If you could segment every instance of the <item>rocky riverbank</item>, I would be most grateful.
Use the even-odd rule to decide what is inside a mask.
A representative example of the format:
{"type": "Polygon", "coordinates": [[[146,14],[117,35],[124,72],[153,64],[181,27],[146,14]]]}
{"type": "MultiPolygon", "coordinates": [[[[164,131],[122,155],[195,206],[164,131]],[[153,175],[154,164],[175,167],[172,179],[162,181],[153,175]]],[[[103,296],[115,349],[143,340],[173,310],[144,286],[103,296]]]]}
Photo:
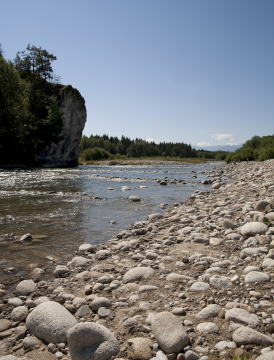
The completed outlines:
{"type": "Polygon", "coordinates": [[[216,171],[211,191],[197,191],[183,205],[179,201],[164,214],[151,214],[146,221],[137,223],[107,243],[96,246],[83,244],[69,263],[56,265],[53,280],[44,281],[41,269],[37,269],[33,279],[21,281],[12,294],[5,288],[0,289],[0,360],[33,359],[45,360],[56,359],[86,360],[91,359],[184,360],[232,359],[234,355],[240,358],[264,360],[274,359],[274,226],[274,160],[249,165],[245,163],[216,171]],[[225,174],[236,181],[227,183],[221,181],[225,174]]]}

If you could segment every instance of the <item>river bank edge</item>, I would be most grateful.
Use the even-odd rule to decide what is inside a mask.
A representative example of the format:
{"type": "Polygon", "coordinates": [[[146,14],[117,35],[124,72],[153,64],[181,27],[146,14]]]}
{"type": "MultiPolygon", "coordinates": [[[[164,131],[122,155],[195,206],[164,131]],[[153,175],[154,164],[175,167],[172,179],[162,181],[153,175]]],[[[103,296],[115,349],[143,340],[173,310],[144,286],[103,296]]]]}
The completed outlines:
{"type": "MultiPolygon", "coordinates": [[[[70,359],[71,346],[67,347],[65,340],[54,345],[38,340],[26,320],[38,305],[49,300],[62,304],[79,323],[90,322],[100,324],[113,331],[120,347],[119,359],[150,359],[168,355],[168,359],[206,359],[210,355],[223,359],[232,357],[232,352],[245,353],[247,344],[233,336],[237,326],[230,332],[231,320],[226,319],[227,312],[235,308],[246,310],[245,318],[254,315],[251,328],[268,337],[261,341],[261,346],[270,345],[269,352],[273,352],[271,336],[265,329],[271,324],[270,318],[272,304],[264,307],[264,314],[251,304],[274,299],[269,285],[273,284],[271,266],[263,266],[265,256],[272,261],[273,233],[271,221],[251,221],[268,227],[253,236],[242,234],[242,228],[254,218],[272,213],[273,201],[272,185],[264,186],[273,179],[273,160],[256,164],[239,164],[230,168],[230,176],[235,182],[225,184],[220,178],[229,174],[221,168],[216,172],[211,191],[199,191],[191,196],[183,205],[177,204],[164,214],[153,214],[148,217],[148,221],[136,223],[119,238],[97,246],[84,244],[68,264],[55,266],[55,280],[44,281],[38,271],[33,283],[29,281],[25,295],[18,287],[14,294],[7,294],[2,288],[1,315],[3,320],[10,321],[10,327],[0,332],[0,355],[9,354],[30,359],[70,359]],[[178,329],[181,344],[182,331],[175,319],[184,325],[184,336],[187,342],[180,350],[169,352],[155,328],[155,314],[165,317],[178,329]],[[268,275],[268,281],[245,282],[245,276],[254,270],[244,273],[244,265],[261,262],[256,271],[268,275]],[[211,304],[221,307],[215,316],[208,316],[207,326],[198,326],[205,323],[196,315],[211,304]],[[264,209],[256,210],[258,201],[268,201],[264,209]],[[218,340],[227,342],[222,349],[216,346],[218,340]],[[15,314],[21,310],[23,314],[18,320],[15,314]],[[249,248],[254,250],[242,251],[249,248]]],[[[258,357],[261,350],[257,343],[249,355],[258,357]]],[[[234,315],[233,324],[251,325],[238,318],[234,315]]]]}
{"type": "Polygon", "coordinates": [[[94,165],[99,166],[132,165],[156,165],[163,164],[167,165],[180,164],[182,165],[193,164],[193,165],[198,164],[214,162],[221,162],[219,161],[214,159],[210,159],[206,160],[197,158],[192,158],[172,159],[172,160],[164,158],[159,159],[149,158],[132,158],[130,159],[125,159],[103,160],[95,160],[88,162],[82,161],[78,164],[81,165],[94,165]]]}

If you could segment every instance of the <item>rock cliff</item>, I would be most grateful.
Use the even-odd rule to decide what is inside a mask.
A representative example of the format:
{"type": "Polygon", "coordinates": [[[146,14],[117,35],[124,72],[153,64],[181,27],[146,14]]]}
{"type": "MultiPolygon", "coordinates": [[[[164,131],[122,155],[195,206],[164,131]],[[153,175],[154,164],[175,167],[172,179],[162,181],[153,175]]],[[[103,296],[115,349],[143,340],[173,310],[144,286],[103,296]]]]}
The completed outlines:
{"type": "Polygon", "coordinates": [[[85,101],[78,90],[69,85],[67,86],[58,85],[55,90],[60,105],[60,109],[64,115],[64,123],[63,130],[61,134],[62,138],[58,144],[53,144],[49,147],[45,149],[43,153],[36,159],[39,165],[43,167],[72,167],[78,165],[78,150],[86,120],[87,114],[85,105],[85,101]]]}

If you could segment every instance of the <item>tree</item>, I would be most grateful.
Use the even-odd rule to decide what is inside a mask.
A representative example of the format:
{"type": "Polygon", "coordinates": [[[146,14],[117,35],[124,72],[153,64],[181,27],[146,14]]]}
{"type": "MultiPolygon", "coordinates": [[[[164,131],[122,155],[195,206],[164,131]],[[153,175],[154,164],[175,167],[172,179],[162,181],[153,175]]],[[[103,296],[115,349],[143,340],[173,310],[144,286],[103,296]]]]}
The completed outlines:
{"type": "Polygon", "coordinates": [[[57,60],[57,57],[50,53],[46,50],[39,47],[39,48],[33,45],[28,44],[26,50],[17,53],[14,63],[16,68],[20,73],[20,75],[26,78],[31,77],[32,79],[36,76],[41,77],[46,81],[51,81],[53,78],[53,70],[51,64],[54,60],[57,60]]]}
{"type": "Polygon", "coordinates": [[[0,57],[0,163],[8,163],[16,161],[20,162],[20,156],[22,156],[24,151],[24,138],[25,136],[24,131],[28,116],[29,116],[29,97],[28,99],[29,89],[28,84],[22,79],[21,79],[14,66],[11,61],[7,61],[2,57],[0,57]]]}
{"type": "Polygon", "coordinates": [[[52,61],[56,60],[56,56],[39,47],[28,45],[27,49],[17,54],[13,64],[3,58],[2,49],[0,45],[0,155],[0,163],[5,165],[8,164],[25,164],[30,165],[35,164],[35,160],[46,147],[61,140],[61,134],[63,127],[63,114],[60,110],[60,103],[61,97],[59,93],[60,87],[50,83],[53,77],[52,61]]]}

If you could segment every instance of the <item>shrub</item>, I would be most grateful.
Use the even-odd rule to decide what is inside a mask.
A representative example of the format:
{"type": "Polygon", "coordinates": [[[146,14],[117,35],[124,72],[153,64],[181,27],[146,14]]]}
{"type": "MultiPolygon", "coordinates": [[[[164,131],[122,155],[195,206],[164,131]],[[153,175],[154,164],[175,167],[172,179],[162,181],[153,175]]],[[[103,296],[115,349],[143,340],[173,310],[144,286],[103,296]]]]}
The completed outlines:
{"type": "Polygon", "coordinates": [[[85,161],[96,160],[108,159],[110,154],[104,149],[97,147],[93,147],[95,148],[89,148],[83,151],[82,156],[82,157],[85,161]]]}

